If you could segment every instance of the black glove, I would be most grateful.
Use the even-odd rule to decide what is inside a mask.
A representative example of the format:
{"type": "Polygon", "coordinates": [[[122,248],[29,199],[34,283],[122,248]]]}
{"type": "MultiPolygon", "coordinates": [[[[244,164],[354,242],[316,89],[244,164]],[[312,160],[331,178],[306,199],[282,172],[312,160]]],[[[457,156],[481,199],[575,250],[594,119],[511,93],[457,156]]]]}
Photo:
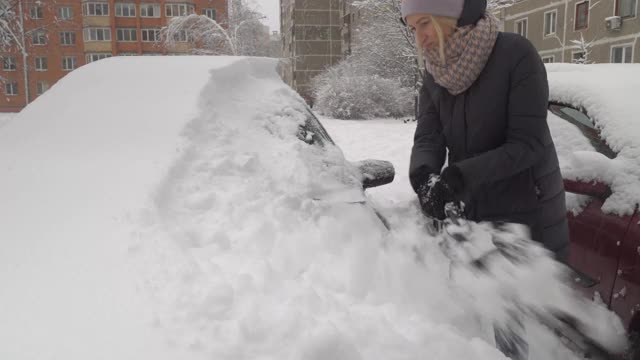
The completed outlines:
{"type": "Polygon", "coordinates": [[[456,201],[456,196],[464,187],[464,180],[461,171],[453,165],[445,168],[440,176],[432,175],[427,183],[421,185],[418,192],[419,201],[423,212],[426,216],[440,220],[446,219],[445,206],[447,203],[456,201]]]}
{"type": "Polygon", "coordinates": [[[464,178],[462,173],[458,167],[454,165],[451,165],[443,170],[440,176],[441,181],[445,183],[455,195],[460,194],[463,190],[465,185],[464,182],[464,178]]]}

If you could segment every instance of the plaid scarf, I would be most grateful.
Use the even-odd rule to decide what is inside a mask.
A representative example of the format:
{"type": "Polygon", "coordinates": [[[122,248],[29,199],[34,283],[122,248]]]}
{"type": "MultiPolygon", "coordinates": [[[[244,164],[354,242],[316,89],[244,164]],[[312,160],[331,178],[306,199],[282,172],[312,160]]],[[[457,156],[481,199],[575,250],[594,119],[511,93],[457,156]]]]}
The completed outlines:
{"type": "Polygon", "coordinates": [[[498,34],[498,21],[491,14],[486,14],[474,25],[469,25],[458,28],[447,41],[444,50],[446,63],[442,63],[438,47],[425,51],[426,69],[434,78],[435,82],[447,89],[453,95],[457,95],[467,90],[476,80],[485,66],[496,42],[498,34]]]}

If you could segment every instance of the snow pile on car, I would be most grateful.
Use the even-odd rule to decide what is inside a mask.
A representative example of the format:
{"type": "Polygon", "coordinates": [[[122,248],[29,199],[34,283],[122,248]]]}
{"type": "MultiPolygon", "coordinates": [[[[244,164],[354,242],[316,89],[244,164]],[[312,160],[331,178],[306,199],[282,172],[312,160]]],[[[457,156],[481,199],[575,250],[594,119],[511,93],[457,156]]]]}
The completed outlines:
{"type": "MultiPolygon", "coordinates": [[[[619,155],[612,161],[603,155],[590,151],[579,151],[572,154],[560,154],[563,174],[566,178],[589,181],[599,181],[609,185],[613,193],[606,201],[603,207],[604,211],[619,215],[627,215],[632,213],[640,202],[640,103],[637,98],[637,94],[640,89],[640,64],[599,64],[593,65],[547,64],[551,101],[563,103],[585,111],[595,122],[604,140],[619,155]]],[[[564,148],[562,141],[573,141],[563,136],[560,141],[556,140],[556,147],[564,148]]]]}
{"type": "Polygon", "coordinates": [[[0,359],[62,358],[72,360],[95,358],[124,359],[420,359],[426,356],[443,359],[502,359],[502,355],[492,346],[492,332],[475,329],[465,301],[458,301],[448,279],[448,263],[416,223],[388,236],[372,210],[363,203],[358,177],[337,148],[313,146],[297,139],[298,129],[307,116],[303,101],[277,77],[273,60],[217,57],[126,57],[101,60],[73,71],[0,130],[0,359]],[[428,249],[424,265],[415,261],[413,247],[420,242],[428,249]]]}

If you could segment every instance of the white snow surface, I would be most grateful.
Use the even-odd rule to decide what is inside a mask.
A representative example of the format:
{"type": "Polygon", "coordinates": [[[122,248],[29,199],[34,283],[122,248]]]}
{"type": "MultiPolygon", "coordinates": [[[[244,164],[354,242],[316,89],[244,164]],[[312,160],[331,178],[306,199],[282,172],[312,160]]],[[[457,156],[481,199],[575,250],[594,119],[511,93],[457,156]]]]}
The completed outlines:
{"type": "Polygon", "coordinates": [[[463,302],[457,302],[448,285],[446,261],[434,248],[425,265],[414,262],[411,247],[419,242],[432,246],[417,226],[409,227],[393,242],[368,206],[327,200],[337,193],[357,199],[358,177],[336,147],[323,149],[300,142],[295,135],[306,114],[300,98],[279,80],[272,60],[215,57],[128,57],[105,59],[83,67],[68,75],[0,130],[0,319],[0,358],[16,360],[41,358],[98,359],[418,359],[427,356],[442,359],[502,359],[502,355],[493,347],[491,333],[473,330],[463,302]]]}
{"type": "Polygon", "coordinates": [[[13,359],[56,358],[79,359],[83,358],[120,359],[146,358],[165,359],[181,357],[181,350],[158,345],[164,342],[163,337],[148,324],[150,308],[139,293],[127,255],[135,235],[131,231],[129,216],[150,200],[151,192],[166,175],[184,141],[179,135],[190,121],[198,115],[200,93],[209,80],[209,71],[233,62],[229,58],[214,62],[202,57],[186,63],[178,58],[150,58],[115,58],[80,68],[67,76],[10,121],[0,130],[0,196],[3,200],[0,209],[0,319],[0,358],[13,359]],[[155,86],[121,86],[130,81],[155,86]]]}
{"type": "Polygon", "coordinates": [[[0,128],[8,123],[16,114],[17,113],[0,113],[0,128]]]}
{"type": "MultiPolygon", "coordinates": [[[[307,115],[302,99],[278,79],[275,60],[223,57],[119,57],[94,62],[71,73],[0,129],[0,358],[5,359],[271,359],[505,359],[494,347],[491,319],[500,317],[494,293],[479,289],[469,294],[450,280],[449,263],[425,229],[408,182],[407,171],[411,138],[416,125],[384,120],[363,123],[326,120],[325,125],[351,161],[376,158],[396,163],[396,182],[368,192],[368,201],[359,189],[360,176],[338,148],[308,145],[296,136],[307,115]],[[388,218],[393,230],[386,232],[372,210],[371,202],[388,218]],[[421,261],[416,261],[416,249],[420,249],[421,261]]],[[[526,331],[533,347],[531,359],[574,359],[549,332],[530,323],[526,331]]],[[[532,286],[528,293],[556,300],[554,287],[532,286]]],[[[546,266],[545,274],[554,274],[558,269],[546,266]]]]}
{"type": "MultiPolygon", "coordinates": [[[[563,175],[571,172],[571,165],[574,158],[574,153],[579,152],[596,152],[595,148],[576,126],[548,111],[547,121],[553,138],[563,175]]],[[[578,215],[586,206],[590,201],[591,197],[587,195],[577,194],[565,192],[567,210],[572,212],[574,215],[578,215]]]]}
{"type": "MultiPolygon", "coordinates": [[[[612,214],[623,215],[632,214],[640,200],[640,104],[637,95],[640,84],[640,64],[605,64],[585,65],[563,64],[547,64],[551,100],[567,104],[579,109],[583,108],[594,121],[601,132],[601,136],[614,151],[619,153],[613,161],[594,153],[592,149],[575,149],[573,154],[560,154],[563,175],[567,178],[589,181],[599,181],[609,185],[613,193],[603,205],[603,210],[612,214]]],[[[578,135],[570,138],[563,136],[560,141],[553,135],[557,148],[567,148],[562,142],[569,142],[573,146],[578,135]]]]}

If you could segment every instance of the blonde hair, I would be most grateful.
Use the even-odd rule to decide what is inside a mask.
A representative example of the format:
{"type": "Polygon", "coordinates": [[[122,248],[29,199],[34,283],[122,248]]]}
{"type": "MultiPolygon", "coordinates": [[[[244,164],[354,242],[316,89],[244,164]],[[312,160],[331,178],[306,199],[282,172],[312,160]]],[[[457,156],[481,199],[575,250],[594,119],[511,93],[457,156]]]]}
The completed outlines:
{"type": "MultiPolygon", "coordinates": [[[[439,54],[441,59],[444,64],[446,60],[444,50],[446,41],[445,36],[445,30],[451,30],[455,31],[457,28],[457,19],[450,17],[429,15],[430,19],[432,23],[438,39],[439,54]]],[[[416,44],[420,50],[419,54],[420,58],[424,49],[421,49],[421,44],[416,44]]]]}

